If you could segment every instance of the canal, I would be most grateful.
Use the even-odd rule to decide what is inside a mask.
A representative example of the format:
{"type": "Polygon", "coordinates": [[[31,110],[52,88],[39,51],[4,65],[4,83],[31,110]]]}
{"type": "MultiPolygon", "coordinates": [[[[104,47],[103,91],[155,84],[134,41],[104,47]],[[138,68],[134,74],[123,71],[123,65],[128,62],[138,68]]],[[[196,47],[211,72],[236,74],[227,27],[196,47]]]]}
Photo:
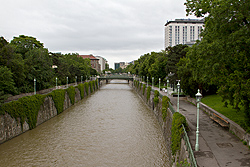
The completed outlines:
{"type": "Polygon", "coordinates": [[[0,145],[0,166],[72,166],[101,167],[126,166],[145,166],[150,167],[157,166],[170,166],[168,161],[167,152],[163,136],[159,125],[153,113],[144,103],[127,83],[127,81],[114,81],[109,84],[102,86],[101,89],[89,97],[79,102],[61,114],[53,118],[34,129],[27,132],[11,140],[0,145]]]}

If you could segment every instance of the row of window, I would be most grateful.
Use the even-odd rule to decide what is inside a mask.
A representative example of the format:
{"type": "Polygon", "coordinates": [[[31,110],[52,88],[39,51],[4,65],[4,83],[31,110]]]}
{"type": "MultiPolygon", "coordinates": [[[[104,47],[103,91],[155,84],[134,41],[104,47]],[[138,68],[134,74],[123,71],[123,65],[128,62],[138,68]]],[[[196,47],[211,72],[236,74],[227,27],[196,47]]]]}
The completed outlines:
{"type": "MultiPolygon", "coordinates": [[[[180,44],[180,27],[182,26],[175,26],[175,45],[180,44]]],[[[187,41],[187,30],[188,32],[187,26],[183,26],[182,29],[182,44],[185,44],[187,41]]],[[[195,40],[195,26],[190,26],[190,41],[195,40]]],[[[169,26],[169,45],[172,46],[172,38],[173,30],[172,26],[169,26]]],[[[198,39],[200,40],[201,38],[199,34],[201,33],[202,27],[203,26],[198,26],[198,39]]]]}

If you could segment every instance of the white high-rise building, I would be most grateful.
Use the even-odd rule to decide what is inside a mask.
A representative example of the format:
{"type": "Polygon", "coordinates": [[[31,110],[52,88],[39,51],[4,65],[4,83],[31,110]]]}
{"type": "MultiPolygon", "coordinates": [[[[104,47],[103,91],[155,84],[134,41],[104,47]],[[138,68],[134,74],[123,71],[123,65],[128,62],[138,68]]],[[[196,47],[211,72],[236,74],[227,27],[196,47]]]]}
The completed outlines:
{"type": "Polygon", "coordinates": [[[204,27],[204,20],[192,19],[175,19],[175,21],[168,21],[165,25],[165,49],[170,46],[174,46],[180,44],[188,44],[186,45],[194,44],[196,40],[200,40],[201,39],[200,35],[201,31],[204,27]]]}

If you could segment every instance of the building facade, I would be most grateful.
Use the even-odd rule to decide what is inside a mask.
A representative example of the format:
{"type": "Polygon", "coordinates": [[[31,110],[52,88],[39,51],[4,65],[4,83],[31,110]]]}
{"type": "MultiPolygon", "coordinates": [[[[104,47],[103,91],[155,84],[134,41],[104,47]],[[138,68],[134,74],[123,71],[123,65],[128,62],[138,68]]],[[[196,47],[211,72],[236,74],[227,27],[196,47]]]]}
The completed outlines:
{"type": "Polygon", "coordinates": [[[105,70],[105,64],[108,63],[106,59],[100,56],[94,56],[98,59],[99,59],[100,68],[101,72],[104,70],[105,70]]]}
{"type": "Polygon", "coordinates": [[[91,67],[97,71],[99,74],[101,71],[101,65],[99,63],[99,59],[98,59],[92,55],[79,55],[79,57],[83,57],[81,58],[86,59],[86,58],[90,59],[91,63],[91,67]]]}
{"type": "Polygon", "coordinates": [[[173,46],[180,44],[186,44],[190,45],[194,44],[196,40],[201,40],[200,34],[202,29],[203,29],[204,24],[204,20],[192,19],[175,19],[175,21],[168,21],[165,25],[165,49],[170,46],[172,47],[173,46]]]}

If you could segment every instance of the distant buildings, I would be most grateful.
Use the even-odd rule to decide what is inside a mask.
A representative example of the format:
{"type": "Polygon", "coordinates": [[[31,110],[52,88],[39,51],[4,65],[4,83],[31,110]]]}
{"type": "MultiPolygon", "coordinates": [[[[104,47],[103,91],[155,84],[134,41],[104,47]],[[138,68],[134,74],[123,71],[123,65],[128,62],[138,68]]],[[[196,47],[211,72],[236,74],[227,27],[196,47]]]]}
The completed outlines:
{"type": "Polygon", "coordinates": [[[131,63],[124,62],[120,62],[118,63],[114,63],[115,70],[119,68],[120,66],[123,70],[124,69],[131,63]]]}
{"type": "Polygon", "coordinates": [[[179,44],[183,44],[192,45],[194,44],[196,40],[200,40],[201,39],[200,34],[204,24],[204,20],[192,19],[175,19],[175,21],[168,21],[165,25],[165,49],[170,46],[174,46],[179,44]]]}
{"type": "Polygon", "coordinates": [[[91,67],[97,71],[99,74],[101,71],[101,65],[99,63],[99,59],[95,57],[92,55],[78,55],[84,59],[89,58],[91,62],[91,67]]]}
{"type": "Polygon", "coordinates": [[[104,58],[100,56],[94,56],[98,59],[99,59],[100,68],[101,72],[104,70],[105,70],[105,66],[107,62],[108,64],[108,61],[104,58]]]}

